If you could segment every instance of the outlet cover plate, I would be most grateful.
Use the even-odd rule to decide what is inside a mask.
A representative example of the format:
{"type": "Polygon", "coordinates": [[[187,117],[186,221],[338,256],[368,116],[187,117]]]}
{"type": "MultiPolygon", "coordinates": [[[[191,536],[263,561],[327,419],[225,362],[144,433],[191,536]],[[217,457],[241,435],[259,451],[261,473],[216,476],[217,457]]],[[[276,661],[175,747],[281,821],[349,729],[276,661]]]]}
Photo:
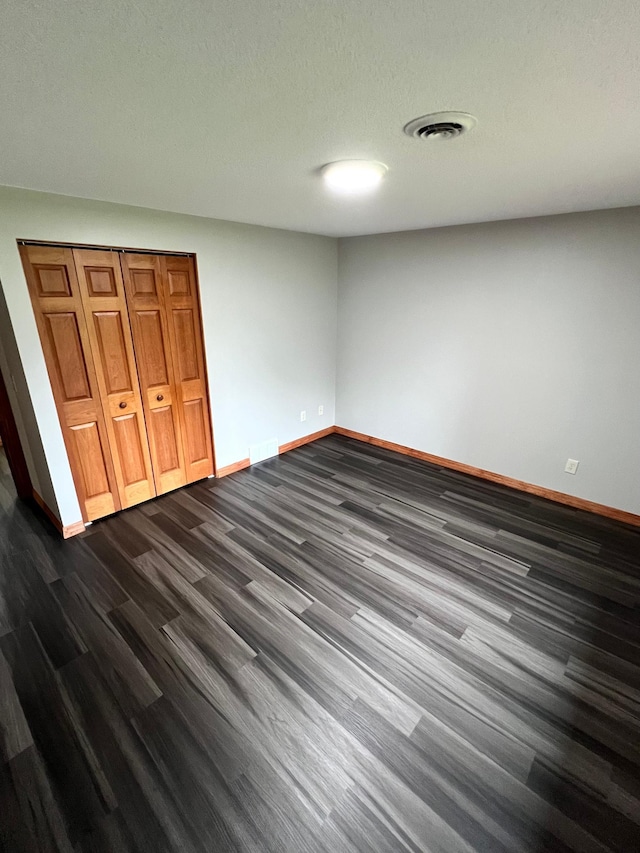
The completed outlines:
{"type": "Polygon", "coordinates": [[[565,472],[574,475],[576,474],[579,465],[579,461],[574,459],[569,458],[565,466],[565,472]]]}

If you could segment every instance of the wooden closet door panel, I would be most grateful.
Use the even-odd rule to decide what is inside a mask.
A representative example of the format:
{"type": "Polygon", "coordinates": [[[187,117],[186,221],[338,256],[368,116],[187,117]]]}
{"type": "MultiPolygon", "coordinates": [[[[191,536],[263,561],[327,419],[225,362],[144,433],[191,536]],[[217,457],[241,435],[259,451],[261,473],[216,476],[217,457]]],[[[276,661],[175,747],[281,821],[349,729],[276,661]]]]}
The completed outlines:
{"type": "Polygon", "coordinates": [[[118,252],[103,250],[73,250],[81,298],[83,302],[99,387],[104,408],[109,441],[122,507],[129,507],[153,497],[156,493],[144,415],[118,252]]]}
{"type": "Polygon", "coordinates": [[[61,426],[84,522],[112,513],[121,507],[114,467],[112,463],[108,435],[76,273],[72,250],[60,247],[21,246],[20,251],[61,426]]]}
{"type": "Polygon", "coordinates": [[[186,484],[187,480],[185,468],[182,433],[178,409],[174,374],[163,293],[161,264],[159,256],[130,253],[122,253],[121,260],[147,426],[157,493],[161,494],[186,484]]]}
{"type": "Polygon", "coordinates": [[[191,482],[209,476],[213,473],[213,452],[200,307],[194,259],[190,257],[165,256],[161,258],[164,290],[172,352],[183,435],[187,481],[191,482]]]}

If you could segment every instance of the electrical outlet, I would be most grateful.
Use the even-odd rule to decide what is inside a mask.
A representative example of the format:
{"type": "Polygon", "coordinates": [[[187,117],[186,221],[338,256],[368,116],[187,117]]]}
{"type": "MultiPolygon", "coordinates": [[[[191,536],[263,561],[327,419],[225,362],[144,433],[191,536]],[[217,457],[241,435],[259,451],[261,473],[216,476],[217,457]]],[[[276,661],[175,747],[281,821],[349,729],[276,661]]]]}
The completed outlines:
{"type": "Polygon", "coordinates": [[[564,471],[575,476],[579,465],[579,461],[574,459],[568,459],[564,471]]]}
{"type": "Polygon", "coordinates": [[[306,421],[306,411],[302,410],[300,414],[300,421],[302,422],[306,421]]]}
{"type": "Polygon", "coordinates": [[[318,408],[318,415],[323,415],[324,411],[324,409],[323,405],[319,405],[318,408]]]}

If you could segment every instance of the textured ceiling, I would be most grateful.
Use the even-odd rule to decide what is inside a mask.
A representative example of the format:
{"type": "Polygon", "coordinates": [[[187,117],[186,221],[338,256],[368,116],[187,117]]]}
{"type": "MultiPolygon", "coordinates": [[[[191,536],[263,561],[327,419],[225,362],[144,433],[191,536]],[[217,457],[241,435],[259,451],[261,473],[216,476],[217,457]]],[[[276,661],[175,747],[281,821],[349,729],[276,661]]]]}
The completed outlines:
{"type": "Polygon", "coordinates": [[[353,235],[640,203],[640,5],[634,0],[267,0],[58,0],[4,0],[0,17],[0,183],[47,191],[331,235],[353,235]],[[360,200],[330,197],[323,188],[316,171],[325,162],[344,158],[371,158],[387,162],[390,171],[380,193],[360,200]],[[420,114],[449,109],[471,112],[479,119],[475,131],[451,143],[414,141],[403,135],[402,125],[420,114]]]}

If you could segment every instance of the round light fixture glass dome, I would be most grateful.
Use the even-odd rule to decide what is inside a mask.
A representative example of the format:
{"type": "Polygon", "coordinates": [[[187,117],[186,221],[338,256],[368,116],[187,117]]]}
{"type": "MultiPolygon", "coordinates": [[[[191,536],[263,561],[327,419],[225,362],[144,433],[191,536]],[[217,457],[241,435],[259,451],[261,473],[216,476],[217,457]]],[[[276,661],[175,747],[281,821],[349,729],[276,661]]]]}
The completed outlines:
{"type": "Polygon", "coordinates": [[[325,184],[334,192],[345,194],[357,194],[369,192],[378,187],[388,171],[388,167],[381,162],[364,160],[344,160],[327,164],[322,169],[322,174],[325,184]]]}

